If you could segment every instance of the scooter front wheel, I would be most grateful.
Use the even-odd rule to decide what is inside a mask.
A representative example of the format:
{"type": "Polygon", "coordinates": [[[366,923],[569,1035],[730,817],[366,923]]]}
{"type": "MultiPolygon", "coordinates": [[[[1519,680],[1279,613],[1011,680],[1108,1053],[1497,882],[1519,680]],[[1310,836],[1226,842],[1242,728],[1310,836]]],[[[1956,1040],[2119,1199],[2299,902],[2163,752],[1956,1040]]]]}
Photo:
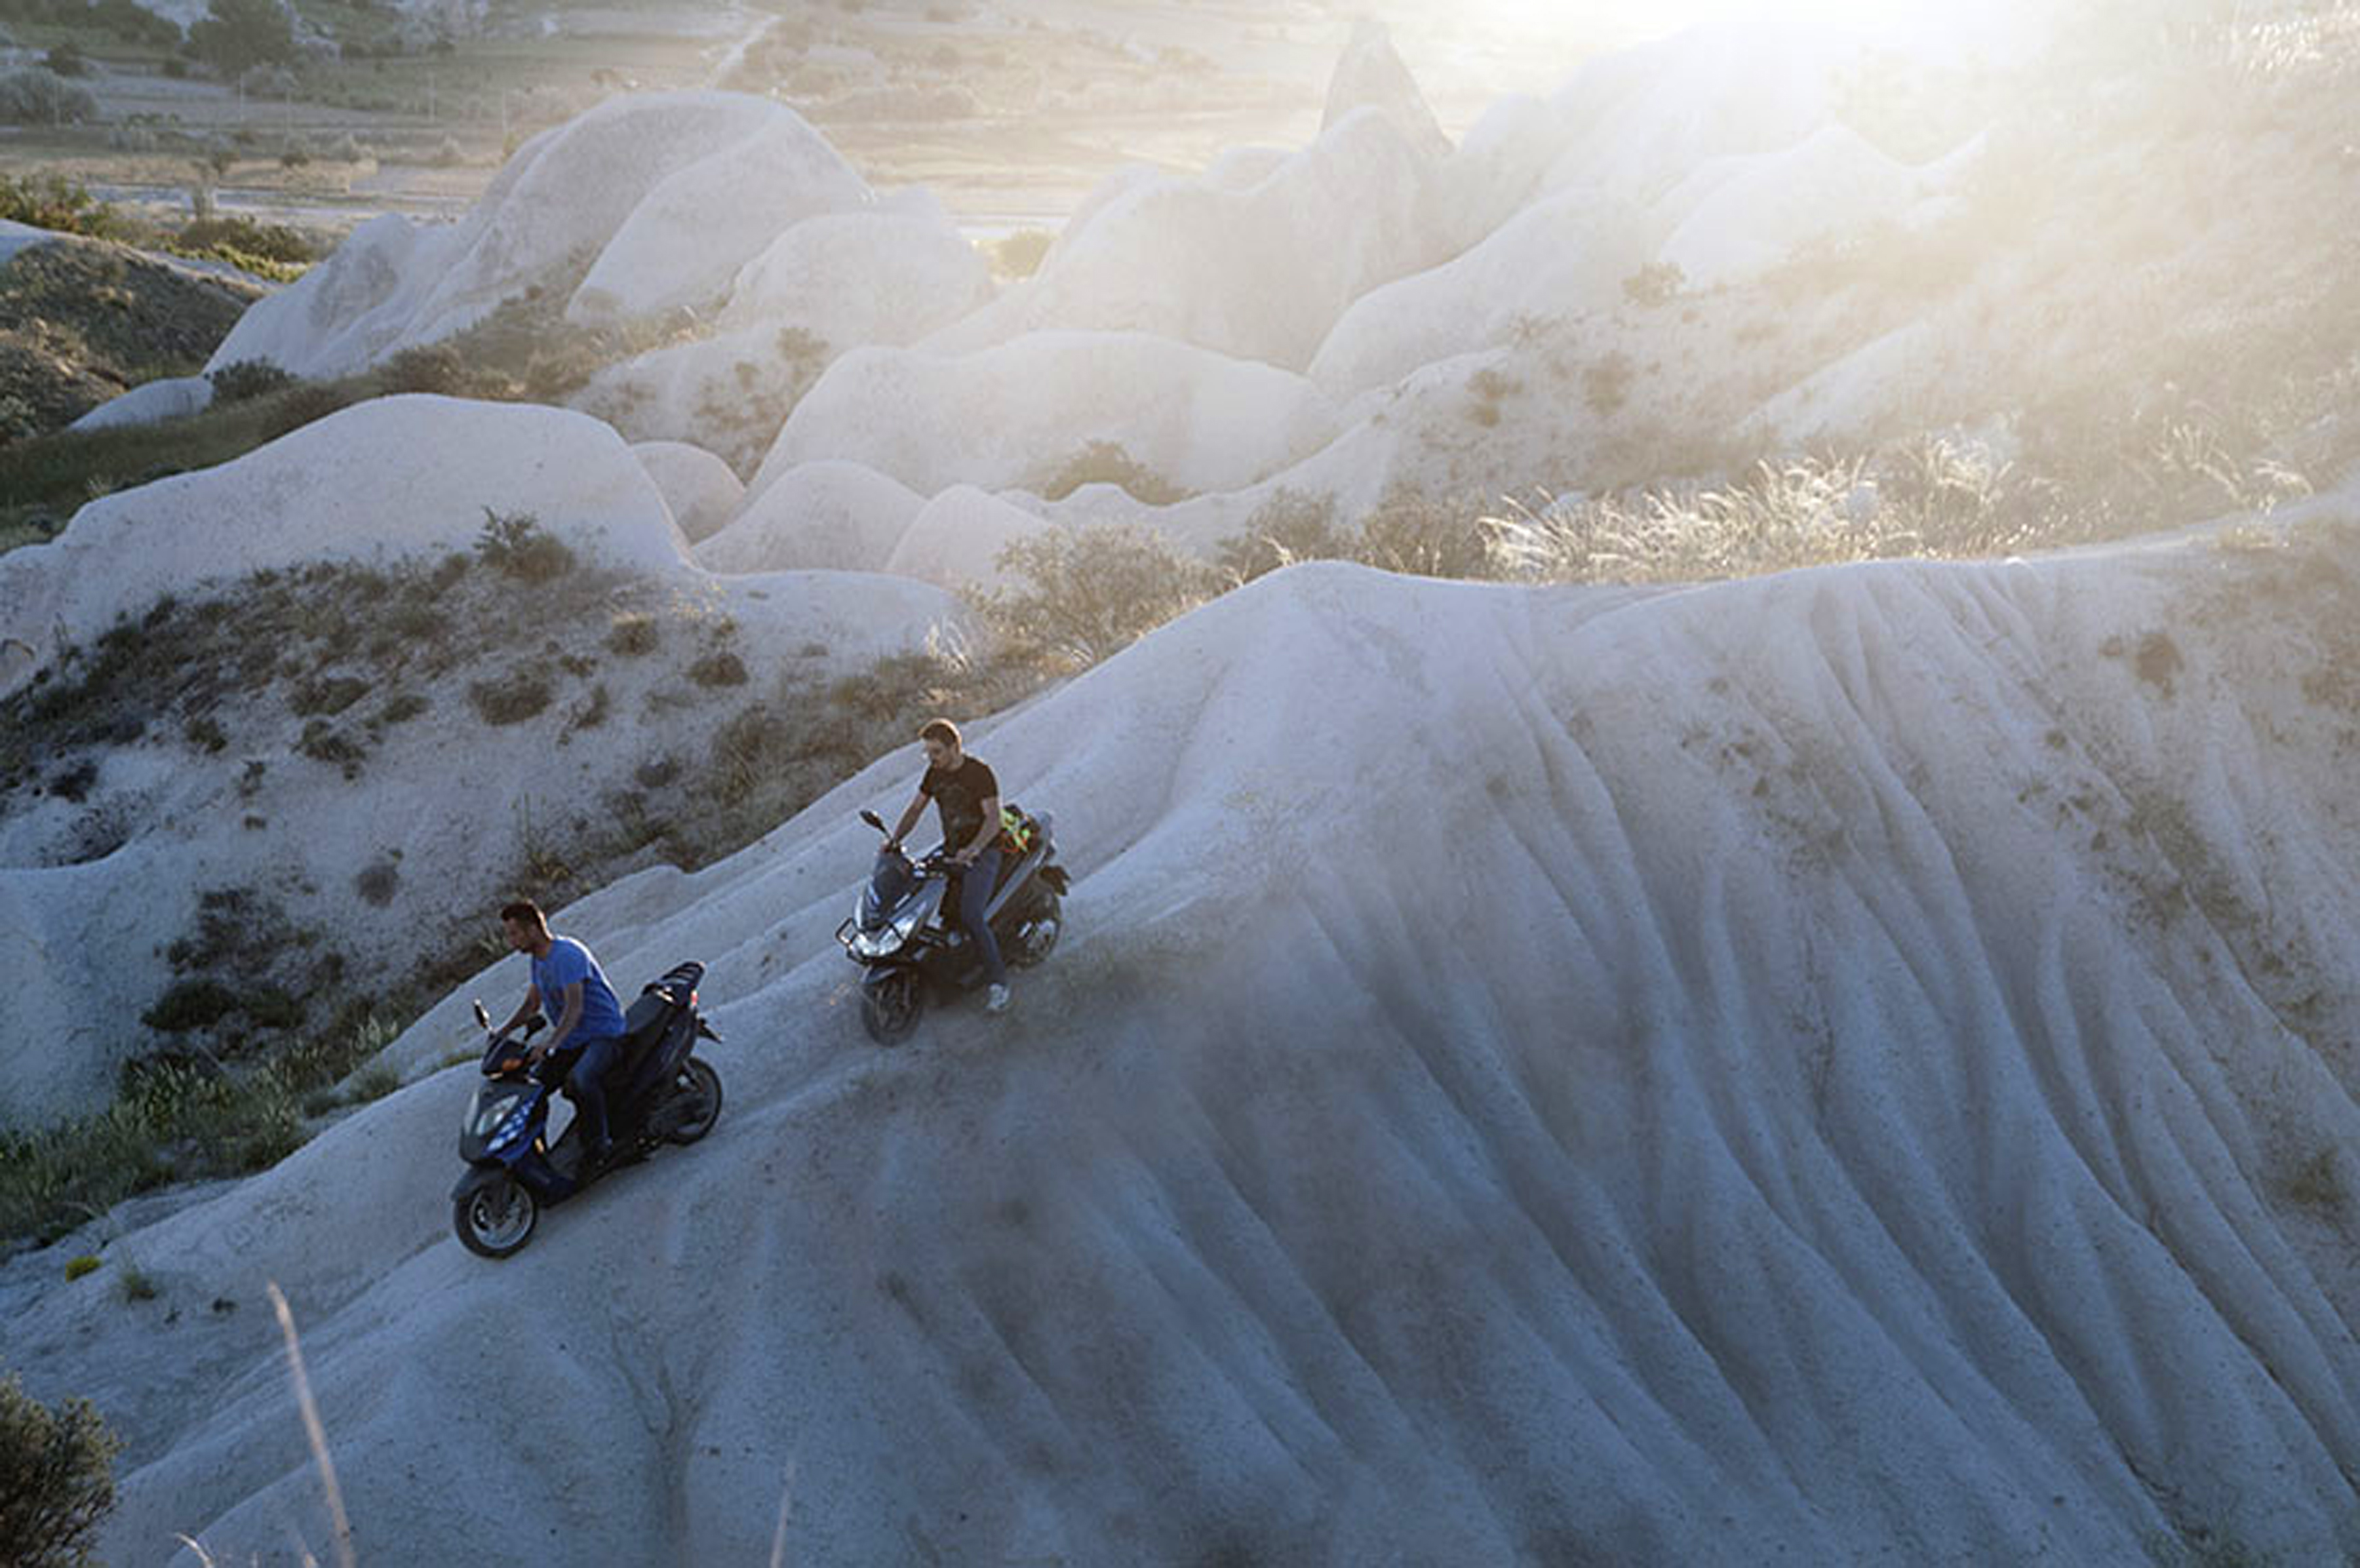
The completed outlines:
{"type": "Polygon", "coordinates": [[[529,1242],[537,1225],[539,1203],[530,1192],[506,1171],[497,1171],[465,1185],[453,1198],[453,1227],[460,1240],[469,1250],[486,1258],[503,1258],[514,1254],[529,1242]]]}
{"type": "Polygon", "coordinates": [[[861,1020],[865,1030],[877,1044],[890,1046],[907,1038],[916,1028],[924,1009],[924,997],[919,976],[914,969],[894,970],[873,983],[864,984],[861,992],[861,1020]]]}

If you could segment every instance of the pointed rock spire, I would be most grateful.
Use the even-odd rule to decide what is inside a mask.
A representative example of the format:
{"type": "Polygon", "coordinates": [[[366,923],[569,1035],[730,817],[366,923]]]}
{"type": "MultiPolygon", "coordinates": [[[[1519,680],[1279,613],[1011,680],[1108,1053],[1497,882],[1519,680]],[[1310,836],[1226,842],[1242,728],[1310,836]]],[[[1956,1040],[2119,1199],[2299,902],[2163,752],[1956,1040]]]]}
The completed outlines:
{"type": "Polygon", "coordinates": [[[1324,132],[1350,112],[1364,107],[1376,107],[1398,126],[1415,147],[1435,158],[1446,158],[1452,150],[1409,70],[1393,47],[1384,25],[1365,15],[1355,19],[1352,35],[1330,80],[1321,127],[1324,132]]]}

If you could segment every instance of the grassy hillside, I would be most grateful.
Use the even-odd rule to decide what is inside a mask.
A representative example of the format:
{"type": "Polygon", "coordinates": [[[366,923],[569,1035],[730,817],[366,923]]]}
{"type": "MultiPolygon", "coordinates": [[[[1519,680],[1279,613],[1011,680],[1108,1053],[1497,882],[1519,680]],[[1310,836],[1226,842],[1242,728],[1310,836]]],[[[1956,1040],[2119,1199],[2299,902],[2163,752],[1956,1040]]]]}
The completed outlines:
{"type": "Polygon", "coordinates": [[[195,374],[261,289],[227,277],[207,276],[108,241],[66,235],[51,243],[28,245],[0,268],[0,445],[61,427],[100,404],[148,380],[195,374]]]}

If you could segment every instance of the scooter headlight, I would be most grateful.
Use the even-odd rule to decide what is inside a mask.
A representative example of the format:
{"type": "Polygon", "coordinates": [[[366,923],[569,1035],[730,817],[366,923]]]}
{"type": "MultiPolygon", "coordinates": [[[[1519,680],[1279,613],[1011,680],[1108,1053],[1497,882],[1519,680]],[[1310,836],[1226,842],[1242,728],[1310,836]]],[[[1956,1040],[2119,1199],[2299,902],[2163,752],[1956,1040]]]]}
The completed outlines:
{"type": "Polygon", "coordinates": [[[856,958],[873,959],[888,957],[899,952],[913,936],[921,919],[918,911],[912,910],[894,920],[875,931],[855,931],[850,938],[849,949],[856,958]]]}
{"type": "Polygon", "coordinates": [[[502,1129],[504,1122],[521,1117],[524,1110],[523,1096],[512,1094],[479,1094],[469,1118],[469,1131],[475,1138],[489,1141],[502,1129]]]}

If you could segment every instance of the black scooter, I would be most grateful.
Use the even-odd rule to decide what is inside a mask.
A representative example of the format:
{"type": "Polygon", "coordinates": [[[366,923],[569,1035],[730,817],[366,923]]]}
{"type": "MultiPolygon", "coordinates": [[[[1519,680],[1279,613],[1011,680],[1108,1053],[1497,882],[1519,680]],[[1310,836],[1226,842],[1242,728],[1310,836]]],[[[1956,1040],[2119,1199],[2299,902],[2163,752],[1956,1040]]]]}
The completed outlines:
{"type": "MultiPolygon", "coordinates": [[[[626,1014],[624,1040],[606,1081],[612,1148],[604,1162],[585,1171],[578,1116],[552,1147],[543,1140],[552,1099],[579,1055],[574,1049],[552,1053],[535,1067],[527,1064],[526,1043],[545,1023],[538,1014],[526,1021],[520,1040],[497,1033],[488,1039],[481,1068],[486,1082],[476,1088],[463,1125],[458,1151],[470,1167],[452,1192],[453,1228],[464,1245],[484,1258],[507,1258],[523,1247],[532,1236],[541,1207],[563,1202],[621,1164],[637,1161],[663,1143],[693,1144],[711,1130],[723,1103],[720,1081],[711,1065],[692,1053],[698,1040],[721,1040],[696,1010],[703,964],[684,962],[645,987],[626,1014]]],[[[473,1008],[478,1026],[489,1030],[490,1017],[479,1000],[473,1008]]]]}
{"type": "MultiPolygon", "coordinates": [[[[942,846],[914,863],[898,847],[880,847],[853,915],[836,932],[849,957],[862,965],[861,1020],[869,1037],[880,1044],[895,1044],[915,1030],[931,993],[970,989],[983,981],[982,964],[945,896],[955,868],[942,846]]],[[[1032,818],[1011,806],[1005,814],[1020,842],[1013,853],[1003,847],[1000,877],[989,901],[987,918],[1009,967],[1028,968],[1046,959],[1063,930],[1061,898],[1070,887],[1067,874],[1056,861],[1051,816],[1032,818]]],[[[890,830],[874,811],[862,810],[859,819],[890,837],[890,830]]]]}

